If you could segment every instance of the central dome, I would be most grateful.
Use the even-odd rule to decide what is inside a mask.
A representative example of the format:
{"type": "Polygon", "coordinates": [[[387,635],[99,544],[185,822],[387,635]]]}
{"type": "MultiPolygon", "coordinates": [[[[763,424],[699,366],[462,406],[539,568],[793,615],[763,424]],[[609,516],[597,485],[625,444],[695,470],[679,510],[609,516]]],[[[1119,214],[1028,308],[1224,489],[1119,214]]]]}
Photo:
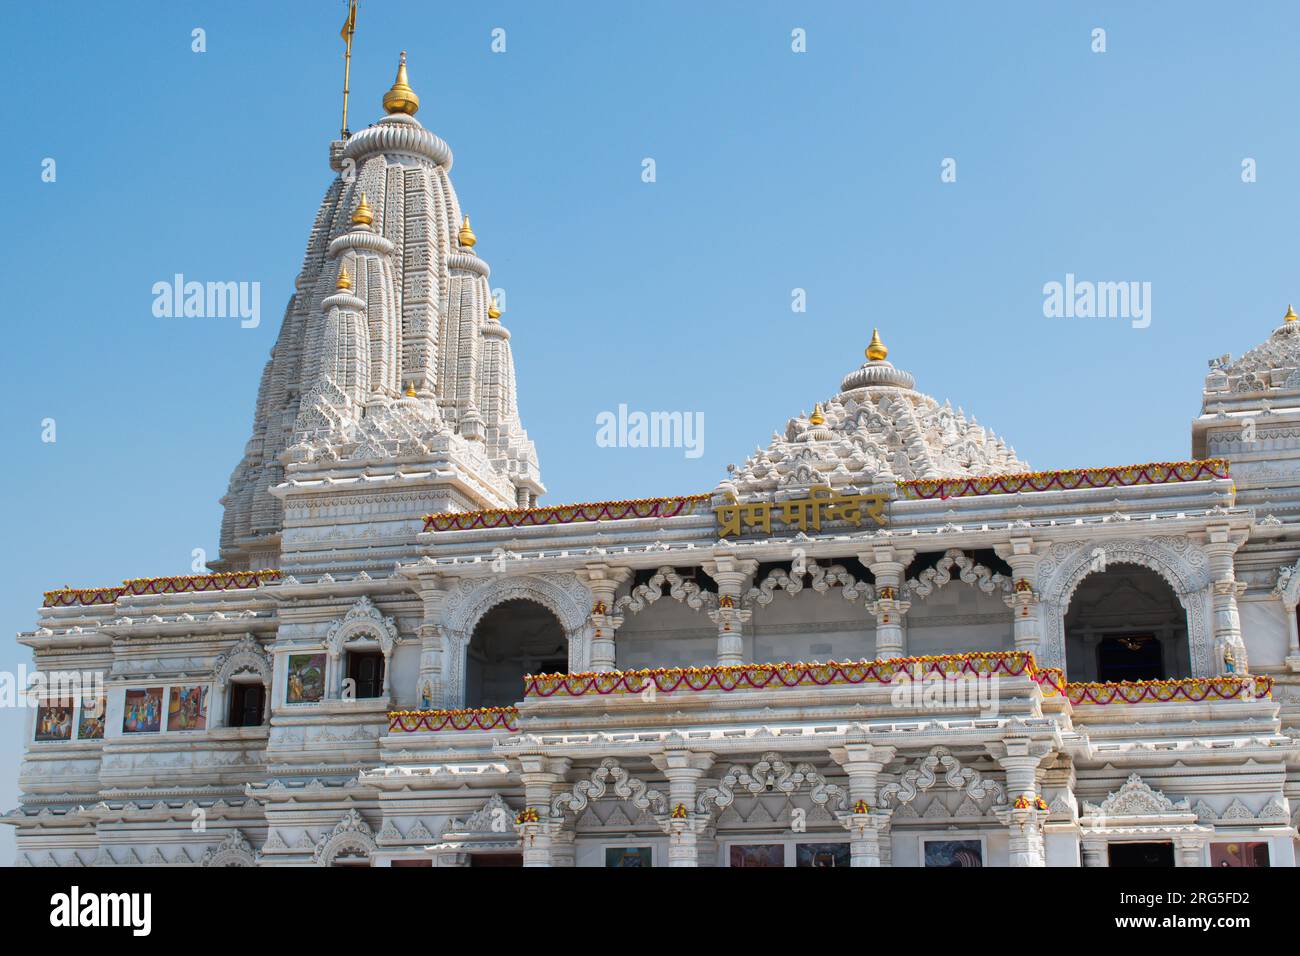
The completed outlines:
{"type": "Polygon", "coordinates": [[[766,495],[783,490],[828,485],[835,489],[865,489],[875,484],[916,479],[960,478],[1029,471],[1028,467],[1002,439],[950,405],[915,390],[913,375],[892,365],[878,331],[874,331],[864,364],[844,377],[840,391],[827,402],[818,404],[811,416],[790,419],[783,433],[777,431],[767,449],[757,449],[741,466],[729,465],[730,475],[716,491],[742,498],[766,495]]]}

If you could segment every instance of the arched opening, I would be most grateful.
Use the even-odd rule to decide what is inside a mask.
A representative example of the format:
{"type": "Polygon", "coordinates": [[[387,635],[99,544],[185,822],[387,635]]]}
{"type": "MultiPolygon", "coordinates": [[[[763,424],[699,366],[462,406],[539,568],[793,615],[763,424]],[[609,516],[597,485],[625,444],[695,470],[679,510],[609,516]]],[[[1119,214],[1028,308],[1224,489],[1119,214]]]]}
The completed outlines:
{"type": "Polygon", "coordinates": [[[1134,681],[1183,677],[1190,674],[1186,611],[1169,583],[1155,571],[1135,565],[1116,565],[1086,576],[1073,595],[1065,619],[1066,668],[1068,681],[1134,681]]]}
{"type": "Polygon", "coordinates": [[[512,599],[495,606],[480,619],[473,632],[467,651],[465,693],[465,707],[505,706],[517,703],[523,697],[523,677],[530,673],[565,673],[569,669],[567,640],[562,625],[548,609],[528,599],[512,599]]]}

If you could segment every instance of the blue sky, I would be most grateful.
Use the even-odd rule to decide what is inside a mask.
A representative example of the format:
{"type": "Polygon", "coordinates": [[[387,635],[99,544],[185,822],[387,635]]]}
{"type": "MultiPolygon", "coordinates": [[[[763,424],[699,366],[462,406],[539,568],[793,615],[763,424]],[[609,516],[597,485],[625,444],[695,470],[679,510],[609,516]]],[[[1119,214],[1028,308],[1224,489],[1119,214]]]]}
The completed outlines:
{"type": "MultiPolygon", "coordinates": [[[[1207,358],[1261,342],[1300,291],[1295,278],[1298,145],[1294,88],[1300,12],[1293,4],[877,3],[479,3],[467,6],[362,0],[352,71],[352,128],[375,120],[403,48],[425,123],[454,149],[453,181],[507,302],[524,420],[538,447],[550,503],[705,491],[791,415],[833,394],[878,325],[896,363],[916,374],[918,388],[966,407],[1039,469],[1187,458],[1207,358]],[[1042,288],[1072,272],[1083,280],[1151,282],[1151,326],[1112,319],[1045,319],[1042,288]],[[618,407],[704,413],[705,451],[598,448],[595,416],[618,407]],[[491,30],[506,30],[506,53],[491,53],[491,30]],[[791,52],[792,29],[806,30],[807,53],[791,52]],[[940,182],[943,159],[956,159],[957,182],[940,182]],[[1242,159],[1255,159],[1258,181],[1242,183],[1242,159]],[[807,312],[791,312],[794,288],[806,289],[807,312]],[[1106,53],[1091,52],[1096,27],[1106,29],[1106,53]],[[657,182],[642,182],[644,158],[655,159],[657,182]]],[[[249,433],[256,389],[328,178],[327,143],[337,135],[344,3],[200,2],[54,3],[8,5],[4,73],[7,345],[1,354],[7,465],[1,472],[9,543],[0,560],[0,631],[31,629],[43,589],[189,571],[193,548],[216,555],[220,497],[249,433]],[[199,280],[261,282],[262,323],[154,317],[150,287],[178,272],[199,280]],[[206,29],[207,53],[191,52],[192,28],[206,29]],[[56,419],[57,442],[40,441],[44,418],[56,419]],[[41,181],[45,157],[56,159],[57,181],[41,181]]],[[[0,709],[0,808],[15,805],[22,715],[0,709]]],[[[12,670],[29,655],[10,640],[0,645],[0,668],[12,670]]],[[[0,828],[0,861],[13,858],[8,828],[0,828]]]]}

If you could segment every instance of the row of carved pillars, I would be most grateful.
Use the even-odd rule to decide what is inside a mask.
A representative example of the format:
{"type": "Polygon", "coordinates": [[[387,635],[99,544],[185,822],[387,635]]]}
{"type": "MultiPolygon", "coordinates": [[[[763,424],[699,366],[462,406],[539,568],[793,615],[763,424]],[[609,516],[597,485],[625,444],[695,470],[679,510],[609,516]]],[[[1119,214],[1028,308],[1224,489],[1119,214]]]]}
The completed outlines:
{"type": "MultiPolygon", "coordinates": [[[[470,633],[448,628],[442,624],[442,608],[448,592],[436,575],[420,575],[415,582],[423,602],[424,617],[420,630],[422,649],[420,681],[421,706],[462,707],[465,658],[470,633]]],[[[585,625],[565,633],[570,643],[570,670],[612,671],[616,669],[615,638],[624,618],[616,609],[616,594],[633,572],[628,568],[593,562],[577,573],[592,595],[592,609],[585,625]]],[[[1244,585],[1235,580],[1233,557],[1241,540],[1225,527],[1209,529],[1204,547],[1210,562],[1215,657],[1210,672],[1246,671],[1237,598],[1244,585]],[[1235,666],[1223,664],[1223,650],[1231,647],[1235,666]]],[[[875,619],[876,658],[889,659],[907,656],[905,617],[912,604],[906,598],[906,570],[916,553],[884,544],[856,556],[875,578],[875,599],[866,606],[875,619]]],[[[753,560],[724,556],[703,562],[702,567],[717,584],[717,606],[708,612],[717,628],[717,665],[743,664],[743,628],[751,620],[752,610],[741,606],[759,565],[753,560]]],[[[1013,615],[1014,649],[1040,655],[1039,594],[1032,586],[1041,543],[1020,536],[995,549],[1011,568],[1013,588],[1004,598],[1013,615]]]]}
{"type": "MultiPolygon", "coordinates": [[[[880,808],[879,775],[895,757],[898,748],[852,741],[829,752],[848,778],[847,811],[836,814],[840,824],[850,833],[850,865],[854,867],[878,867],[889,864],[892,809],[880,808]]],[[[652,759],[669,783],[666,810],[655,818],[669,839],[667,864],[671,867],[695,867],[716,860],[716,823],[711,812],[697,809],[699,779],[714,765],[715,755],[683,749],[669,749],[652,759]]],[[[571,760],[537,752],[518,755],[525,792],[525,806],[537,812],[538,820],[518,823],[525,867],[574,866],[574,830],[562,815],[551,815],[552,800],[566,789],[571,760]]],[[[1006,774],[1006,793],[1012,800],[1019,795],[1036,796],[1039,791],[1039,768],[1052,746],[1029,739],[1010,738],[989,744],[989,751],[1006,774]]],[[[1011,867],[1042,867],[1046,865],[1043,831],[1048,811],[1034,808],[1032,799],[1028,807],[1017,809],[1012,805],[994,812],[1008,829],[1011,867]]]]}

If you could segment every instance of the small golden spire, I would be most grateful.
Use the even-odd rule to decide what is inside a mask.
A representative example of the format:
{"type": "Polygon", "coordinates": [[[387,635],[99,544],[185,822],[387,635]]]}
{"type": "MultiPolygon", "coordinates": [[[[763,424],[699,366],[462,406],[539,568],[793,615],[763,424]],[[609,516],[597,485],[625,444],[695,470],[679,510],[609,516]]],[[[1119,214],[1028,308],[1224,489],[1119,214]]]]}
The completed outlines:
{"type": "Polygon", "coordinates": [[[499,319],[502,314],[498,307],[496,298],[494,296],[487,311],[488,317],[493,320],[499,319]]]}
{"type": "Polygon", "coordinates": [[[373,221],[373,212],[367,201],[365,193],[363,191],[358,205],[352,214],[351,221],[353,224],[366,225],[371,225],[373,221]]]}
{"type": "Polygon", "coordinates": [[[406,54],[404,50],[401,55],[395,82],[383,98],[383,106],[387,113],[392,114],[401,113],[413,116],[419,109],[419,97],[409,85],[406,67],[406,54]]]}
{"type": "Polygon", "coordinates": [[[341,267],[336,283],[336,288],[340,290],[348,290],[352,288],[352,282],[345,263],[341,267]]]}
{"type": "Polygon", "coordinates": [[[414,382],[413,380],[408,382],[405,392],[406,397],[418,398],[414,382]]]}
{"type": "Polygon", "coordinates": [[[467,248],[472,248],[476,243],[476,237],[471,228],[469,217],[465,215],[458,236],[460,245],[467,248]]]}
{"type": "Polygon", "coordinates": [[[878,329],[873,329],[873,333],[872,338],[865,352],[867,358],[872,361],[883,361],[887,358],[888,350],[884,345],[879,336],[878,329]]]}
{"type": "Polygon", "coordinates": [[[814,426],[820,426],[826,423],[821,404],[817,403],[812,414],[809,419],[810,424],[814,426]]]}
{"type": "Polygon", "coordinates": [[[1284,318],[1284,322],[1294,322],[1300,319],[1300,315],[1298,317],[1291,304],[1288,304],[1288,308],[1284,318]]]}

